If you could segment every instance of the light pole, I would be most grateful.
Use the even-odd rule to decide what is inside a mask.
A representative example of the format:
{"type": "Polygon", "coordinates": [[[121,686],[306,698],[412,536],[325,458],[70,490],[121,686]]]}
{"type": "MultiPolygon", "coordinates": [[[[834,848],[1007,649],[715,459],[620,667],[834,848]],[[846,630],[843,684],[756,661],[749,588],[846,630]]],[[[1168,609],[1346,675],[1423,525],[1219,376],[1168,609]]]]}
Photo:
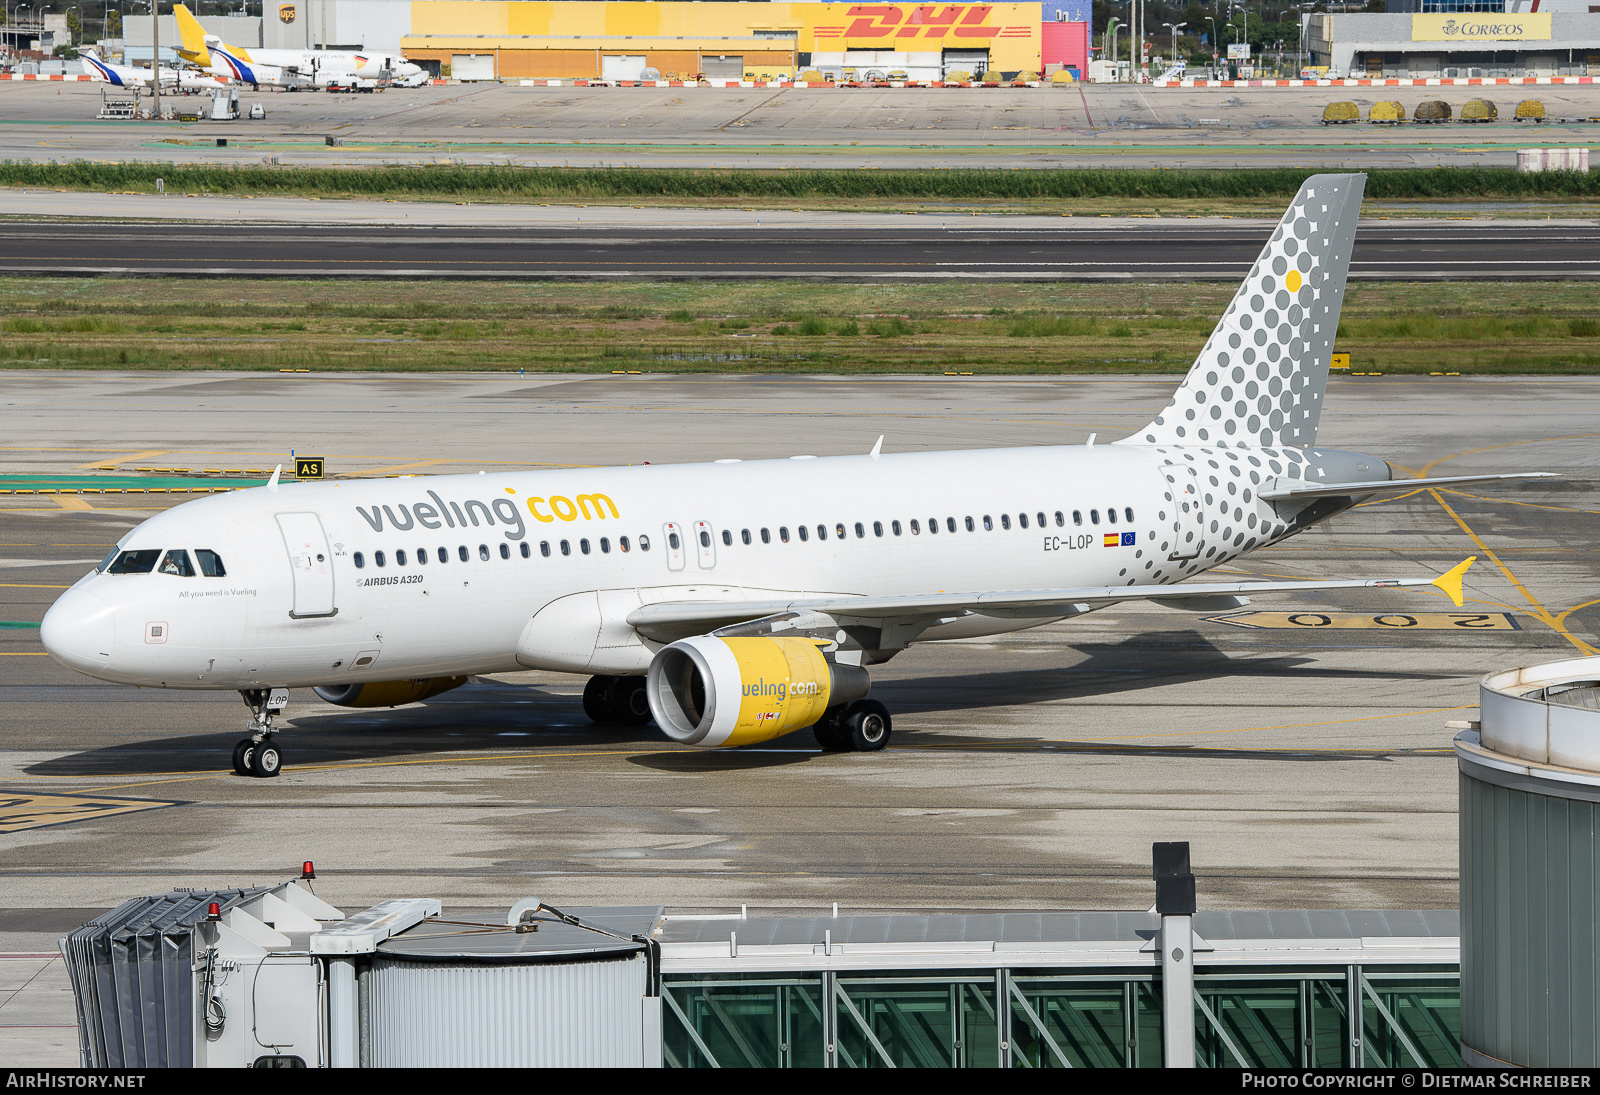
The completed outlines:
{"type": "Polygon", "coordinates": [[[1218,70],[1219,44],[1215,16],[1206,16],[1211,25],[1211,35],[1210,40],[1212,51],[1212,79],[1221,79],[1218,70]]]}
{"type": "Polygon", "coordinates": [[[1110,17],[1106,32],[1107,39],[1106,44],[1113,70],[1113,82],[1115,82],[1118,68],[1116,28],[1122,23],[1117,17],[1110,17]]]}
{"type": "Polygon", "coordinates": [[[1162,23],[1171,31],[1172,43],[1172,55],[1170,60],[1172,66],[1176,66],[1178,60],[1177,45],[1177,30],[1187,26],[1186,22],[1178,23],[1162,23]]]}

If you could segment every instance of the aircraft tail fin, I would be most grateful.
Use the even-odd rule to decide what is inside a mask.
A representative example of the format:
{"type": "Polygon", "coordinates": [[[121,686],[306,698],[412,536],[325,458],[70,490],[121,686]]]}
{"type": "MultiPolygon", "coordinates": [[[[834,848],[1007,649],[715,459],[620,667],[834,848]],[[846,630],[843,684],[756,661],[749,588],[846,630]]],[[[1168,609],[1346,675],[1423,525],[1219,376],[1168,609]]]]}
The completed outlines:
{"type": "Polygon", "coordinates": [[[203,68],[209,67],[212,63],[206,43],[206,37],[202,27],[184,4],[175,4],[173,9],[180,33],[181,43],[178,52],[187,60],[203,68]]]}
{"type": "Polygon", "coordinates": [[[1363,174],[1322,175],[1307,178],[1166,409],[1147,426],[1123,441],[1129,444],[1214,445],[1218,447],[1311,447],[1315,442],[1366,178],[1363,174]]]}

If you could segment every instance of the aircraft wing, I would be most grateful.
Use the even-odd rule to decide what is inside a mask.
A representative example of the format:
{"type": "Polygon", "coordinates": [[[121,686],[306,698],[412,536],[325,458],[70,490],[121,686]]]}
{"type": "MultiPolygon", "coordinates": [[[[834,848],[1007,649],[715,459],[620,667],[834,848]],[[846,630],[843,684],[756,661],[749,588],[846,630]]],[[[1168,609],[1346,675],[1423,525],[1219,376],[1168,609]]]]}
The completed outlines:
{"type": "Polygon", "coordinates": [[[1378,493],[1393,493],[1422,488],[1490,483],[1511,480],[1545,479],[1559,477],[1557,473],[1541,472],[1443,477],[1324,484],[1280,479],[1274,485],[1258,491],[1258,497],[1269,502],[1326,497],[1337,497],[1378,493]]]}
{"type": "Polygon", "coordinates": [[[813,597],[790,600],[728,601],[676,601],[645,605],[627,615],[627,623],[641,629],[701,625],[707,630],[781,614],[819,614],[859,619],[931,618],[967,613],[1003,615],[1072,615],[1098,605],[1134,600],[1154,601],[1172,607],[1192,607],[1210,611],[1221,598],[1350,589],[1438,587],[1459,607],[1463,604],[1462,581],[1466,571],[1476,559],[1474,555],[1440,577],[1281,582],[1189,582],[1168,585],[1112,586],[1031,590],[940,593],[885,597],[813,597]]]}

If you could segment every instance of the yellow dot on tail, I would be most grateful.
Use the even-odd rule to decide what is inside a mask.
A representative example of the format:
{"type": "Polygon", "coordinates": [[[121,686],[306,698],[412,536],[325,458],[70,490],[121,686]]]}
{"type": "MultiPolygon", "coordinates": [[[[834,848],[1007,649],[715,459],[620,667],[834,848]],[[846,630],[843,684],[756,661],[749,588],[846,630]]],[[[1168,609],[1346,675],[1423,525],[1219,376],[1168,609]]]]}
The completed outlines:
{"type": "Polygon", "coordinates": [[[1295,270],[1291,270],[1288,274],[1286,280],[1286,285],[1291,292],[1295,292],[1301,287],[1302,281],[1300,273],[1295,270]]]}

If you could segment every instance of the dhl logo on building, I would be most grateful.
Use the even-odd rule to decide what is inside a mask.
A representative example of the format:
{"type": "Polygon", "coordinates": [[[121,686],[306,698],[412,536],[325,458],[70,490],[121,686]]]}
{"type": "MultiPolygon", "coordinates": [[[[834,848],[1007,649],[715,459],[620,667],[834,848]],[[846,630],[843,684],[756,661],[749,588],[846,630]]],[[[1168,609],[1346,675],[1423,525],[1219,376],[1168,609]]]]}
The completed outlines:
{"type": "Polygon", "coordinates": [[[946,38],[988,40],[1003,36],[1030,36],[1033,28],[1027,25],[1007,27],[990,25],[995,6],[990,4],[906,5],[881,4],[877,5],[853,5],[846,13],[847,23],[839,25],[817,25],[813,32],[817,39],[831,38],[892,40],[941,39],[946,38]]]}

